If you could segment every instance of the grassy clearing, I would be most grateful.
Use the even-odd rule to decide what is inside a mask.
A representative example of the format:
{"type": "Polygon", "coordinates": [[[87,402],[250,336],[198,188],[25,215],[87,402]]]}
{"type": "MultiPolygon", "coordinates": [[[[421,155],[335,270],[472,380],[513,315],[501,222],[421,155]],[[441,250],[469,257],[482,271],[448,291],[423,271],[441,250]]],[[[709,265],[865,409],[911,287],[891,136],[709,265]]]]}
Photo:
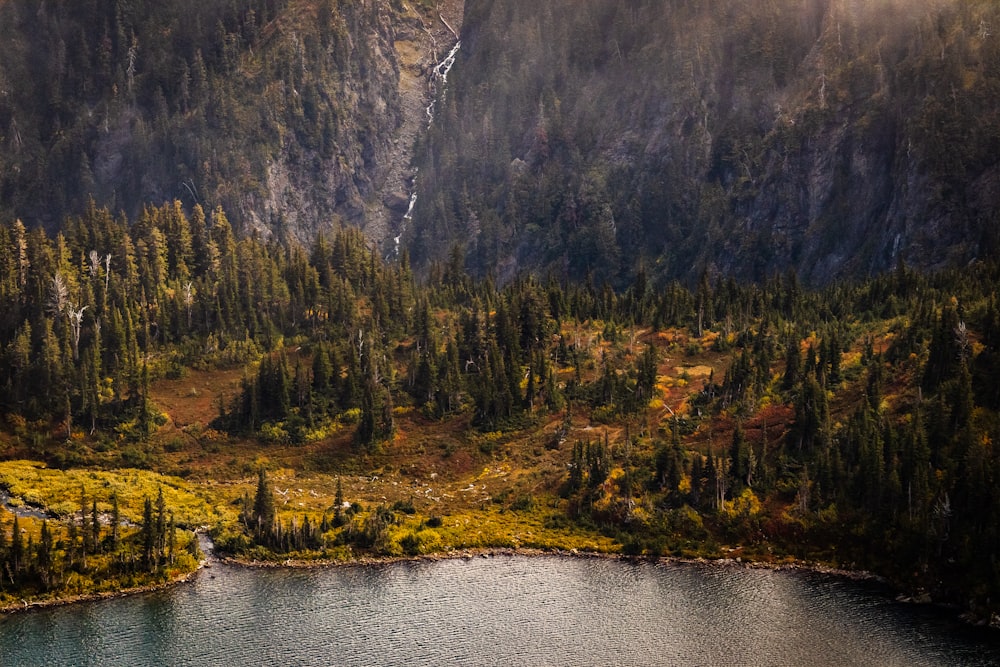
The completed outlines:
{"type": "Polygon", "coordinates": [[[390,530],[391,553],[411,555],[453,551],[459,549],[498,548],[580,551],[607,553],[616,553],[620,546],[612,539],[562,521],[559,513],[548,510],[515,511],[500,509],[486,509],[461,512],[443,517],[409,517],[390,530]]]}
{"type": "MultiPolygon", "coordinates": [[[[99,512],[109,511],[111,498],[117,494],[123,519],[140,521],[144,497],[155,498],[160,489],[179,526],[227,526],[234,531],[244,502],[254,494],[257,469],[266,469],[273,488],[277,518],[283,522],[308,520],[315,525],[334,514],[337,483],[342,485],[344,498],[358,509],[353,516],[360,523],[379,507],[408,506],[410,513],[397,511],[378,550],[387,555],[423,555],[461,549],[510,548],[620,552],[622,545],[607,536],[569,521],[558,492],[565,481],[574,441],[623,438],[622,423],[595,423],[586,409],[576,405],[571,415],[535,409],[521,430],[483,433],[471,428],[467,411],[443,420],[429,419],[412,406],[397,405],[395,436],[376,452],[359,452],[352,441],[353,428],[343,428],[295,445],[231,438],[210,428],[220,401],[227,401],[237,389],[240,370],[191,370],[181,378],[156,380],[150,397],[166,419],[148,445],[150,465],[159,472],[130,468],[54,470],[30,461],[0,462],[0,485],[9,489],[13,501],[38,505],[64,519],[80,511],[81,496],[97,500],[99,512]]],[[[592,361],[598,353],[632,356],[649,340],[661,349],[658,387],[647,411],[634,421],[653,431],[672,414],[686,414],[691,396],[711,373],[721,373],[729,359],[712,348],[710,339],[696,341],[678,332],[635,331],[614,343],[601,337],[601,321],[573,326],[562,332],[588,350],[581,359],[584,368],[567,373],[593,383],[601,369],[592,361]]],[[[352,558],[358,554],[336,543],[337,531],[331,531],[322,558],[352,558]]]]}
{"type": "MultiPolygon", "coordinates": [[[[9,547],[4,568],[4,580],[0,582],[0,609],[109,595],[123,591],[147,589],[186,577],[197,568],[197,538],[190,528],[214,521],[215,514],[205,499],[192,492],[184,482],[147,471],[54,470],[32,461],[0,462],[0,485],[9,492],[11,507],[28,505],[44,510],[56,518],[45,519],[29,516],[15,517],[12,512],[0,509],[0,533],[9,547]],[[144,555],[142,540],[144,504],[157,497],[162,489],[164,504],[162,540],[153,559],[144,555]],[[113,497],[118,499],[118,524],[114,521],[113,497]],[[172,518],[179,528],[171,532],[172,518]],[[19,539],[19,547],[11,546],[19,539]]],[[[146,522],[146,530],[155,530],[154,522],[146,522]]]]}
{"type": "Polygon", "coordinates": [[[0,461],[0,485],[8,490],[11,496],[25,503],[42,508],[60,518],[66,518],[80,511],[81,499],[86,497],[88,505],[96,499],[99,512],[110,512],[113,497],[117,496],[122,518],[134,523],[141,520],[145,498],[155,499],[162,488],[166,506],[172,511],[179,526],[195,527],[215,522],[222,516],[195,487],[183,480],[144,470],[129,469],[108,471],[83,469],[61,470],[47,468],[43,463],[28,461],[0,461]]]}

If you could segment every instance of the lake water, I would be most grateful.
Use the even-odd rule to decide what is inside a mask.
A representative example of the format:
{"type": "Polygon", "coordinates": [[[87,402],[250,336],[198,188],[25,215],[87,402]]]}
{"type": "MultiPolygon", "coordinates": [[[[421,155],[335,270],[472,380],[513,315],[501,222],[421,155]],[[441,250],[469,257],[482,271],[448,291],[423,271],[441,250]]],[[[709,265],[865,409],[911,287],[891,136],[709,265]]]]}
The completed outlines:
{"type": "Polygon", "coordinates": [[[938,608],[895,603],[890,592],[879,585],[813,573],[762,570],[714,565],[632,563],[582,558],[495,556],[490,558],[301,570],[235,568],[219,564],[199,574],[194,582],[154,593],[0,617],[0,665],[401,665],[1000,665],[1000,632],[963,626],[938,608]]]}

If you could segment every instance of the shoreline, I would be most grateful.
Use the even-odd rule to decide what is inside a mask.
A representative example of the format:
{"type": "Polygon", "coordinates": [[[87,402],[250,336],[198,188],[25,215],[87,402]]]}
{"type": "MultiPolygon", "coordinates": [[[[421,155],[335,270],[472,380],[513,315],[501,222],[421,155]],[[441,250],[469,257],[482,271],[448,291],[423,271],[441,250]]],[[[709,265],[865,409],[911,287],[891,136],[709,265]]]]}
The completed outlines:
{"type": "Polygon", "coordinates": [[[638,556],[628,556],[616,553],[570,550],[548,550],[535,548],[477,547],[415,555],[385,556],[364,555],[346,560],[320,559],[248,560],[208,553],[196,569],[164,582],[117,590],[75,594],[71,596],[46,599],[24,600],[0,605],[0,615],[20,613],[87,602],[95,602],[154,592],[191,582],[203,570],[218,564],[251,569],[319,569],[345,567],[369,567],[408,563],[428,563],[452,560],[471,560],[475,558],[516,557],[549,557],[610,560],[628,563],[645,562],[660,565],[707,565],[717,567],[737,567],[747,569],[768,569],[776,571],[799,571],[826,574],[856,581],[873,581],[889,584],[888,580],[871,572],[846,570],[805,562],[774,563],[728,558],[688,558],[672,556],[661,556],[655,559],[638,556]]]}
{"type": "Polygon", "coordinates": [[[896,603],[905,604],[930,605],[954,611],[957,619],[970,626],[991,628],[1000,631],[1000,615],[984,616],[971,609],[934,599],[924,591],[907,591],[889,578],[867,570],[850,570],[813,562],[796,560],[777,562],[728,557],[713,558],[699,557],[661,556],[654,559],[647,556],[631,556],[618,553],[554,549],[498,547],[477,547],[409,556],[363,556],[346,560],[317,559],[313,560],[289,559],[278,561],[245,560],[232,557],[215,557],[215,561],[221,564],[248,569],[317,569],[360,566],[369,567],[407,563],[429,563],[450,560],[471,560],[475,558],[514,557],[549,557],[611,560],[626,563],[645,563],[667,566],[673,565],[721,567],[806,573],[824,575],[855,582],[868,582],[883,585],[893,593],[892,598],[896,603]]]}
{"type": "MultiPolygon", "coordinates": [[[[879,583],[888,587],[897,594],[894,598],[896,602],[906,604],[929,604],[959,611],[957,607],[933,600],[929,596],[907,595],[888,578],[866,570],[850,570],[804,561],[771,562],[727,557],[720,558],[665,556],[654,558],[624,555],[619,553],[554,549],[498,547],[478,547],[416,555],[382,556],[365,555],[345,560],[320,559],[248,560],[208,552],[196,569],[160,583],[112,591],[78,594],[68,597],[15,602],[0,606],[0,617],[9,614],[22,613],[88,602],[96,602],[155,592],[191,582],[205,569],[211,569],[215,564],[250,569],[321,569],[347,567],[374,567],[408,563],[431,563],[452,560],[470,561],[476,558],[517,557],[535,558],[544,557],[609,560],[625,563],[648,563],[654,565],[705,566],[721,568],[757,569],[827,575],[851,581],[879,583]]],[[[1000,621],[994,617],[982,617],[967,609],[955,615],[970,626],[1000,629],[1000,621]]]]}
{"type": "Polygon", "coordinates": [[[71,596],[30,600],[8,603],[0,606],[0,616],[11,614],[35,611],[87,602],[95,602],[116,599],[144,593],[154,592],[191,582],[204,566],[199,564],[198,569],[178,576],[164,582],[110,591],[75,594],[71,596]]]}
{"type": "Polygon", "coordinates": [[[631,556],[618,553],[554,549],[498,547],[474,547],[425,554],[390,556],[362,556],[345,560],[320,559],[248,560],[235,557],[216,557],[216,563],[251,569],[315,569],[358,566],[377,566],[401,563],[436,562],[451,560],[470,560],[474,558],[490,558],[504,556],[542,557],[547,556],[568,558],[613,560],[628,563],[647,563],[659,565],[707,565],[715,567],[736,567],[744,569],[764,569],[776,571],[796,571],[830,575],[854,581],[871,581],[892,586],[892,582],[885,577],[866,570],[848,570],[806,561],[772,562],[725,557],[720,558],[665,556],[660,556],[654,559],[646,556],[631,556]]]}

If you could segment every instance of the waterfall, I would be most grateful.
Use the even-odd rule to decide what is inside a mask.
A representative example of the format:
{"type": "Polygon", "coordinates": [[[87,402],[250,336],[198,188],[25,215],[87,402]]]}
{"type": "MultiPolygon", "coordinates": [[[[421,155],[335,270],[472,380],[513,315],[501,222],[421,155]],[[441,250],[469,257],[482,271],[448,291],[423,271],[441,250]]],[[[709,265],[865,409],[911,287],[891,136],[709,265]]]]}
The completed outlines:
{"type": "Polygon", "coordinates": [[[436,76],[440,78],[445,85],[447,82],[447,76],[455,61],[457,53],[461,46],[461,42],[459,39],[455,44],[444,60],[436,66],[434,71],[436,76]]]}
{"type": "MultiPolygon", "coordinates": [[[[457,54],[462,43],[458,39],[444,59],[434,66],[431,73],[431,82],[441,81],[440,89],[442,100],[446,92],[447,76],[455,63],[457,54]]],[[[405,232],[407,221],[412,220],[414,208],[417,201],[416,184],[416,176],[414,176],[411,187],[408,209],[404,215],[401,223],[398,235],[394,237],[394,248],[398,258],[401,239],[405,232]]],[[[434,109],[437,100],[436,96],[425,109],[428,120],[426,127],[430,128],[434,120],[434,109]]]]}
{"type": "MultiPolygon", "coordinates": [[[[461,41],[457,41],[446,57],[432,69],[432,81],[441,80],[442,99],[445,94],[448,74],[455,63],[457,53],[461,45],[461,41]]],[[[434,118],[434,108],[437,101],[435,97],[425,109],[428,120],[428,128],[432,125],[434,118]]]]}
{"type": "Polygon", "coordinates": [[[408,208],[403,217],[400,227],[399,234],[394,237],[394,251],[396,256],[399,256],[400,243],[406,226],[406,221],[412,220],[414,207],[417,199],[417,194],[415,190],[416,186],[416,178],[415,175],[411,187],[413,188],[410,194],[408,208]]]}

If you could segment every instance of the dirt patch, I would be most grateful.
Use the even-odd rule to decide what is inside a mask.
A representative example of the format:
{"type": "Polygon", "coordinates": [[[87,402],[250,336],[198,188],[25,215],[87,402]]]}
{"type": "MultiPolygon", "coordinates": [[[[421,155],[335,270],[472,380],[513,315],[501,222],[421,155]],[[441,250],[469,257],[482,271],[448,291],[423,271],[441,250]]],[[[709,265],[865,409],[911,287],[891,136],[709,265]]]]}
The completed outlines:
{"type": "Polygon", "coordinates": [[[243,373],[242,369],[203,371],[191,370],[186,372],[183,378],[159,380],[151,386],[150,395],[155,405],[165,412],[176,427],[181,428],[198,424],[206,426],[219,415],[220,400],[226,406],[238,391],[243,373]]]}
{"type": "Polygon", "coordinates": [[[674,368],[675,372],[679,375],[685,374],[690,377],[708,377],[713,371],[713,367],[706,365],[694,365],[692,366],[678,366],[674,368]]]}

